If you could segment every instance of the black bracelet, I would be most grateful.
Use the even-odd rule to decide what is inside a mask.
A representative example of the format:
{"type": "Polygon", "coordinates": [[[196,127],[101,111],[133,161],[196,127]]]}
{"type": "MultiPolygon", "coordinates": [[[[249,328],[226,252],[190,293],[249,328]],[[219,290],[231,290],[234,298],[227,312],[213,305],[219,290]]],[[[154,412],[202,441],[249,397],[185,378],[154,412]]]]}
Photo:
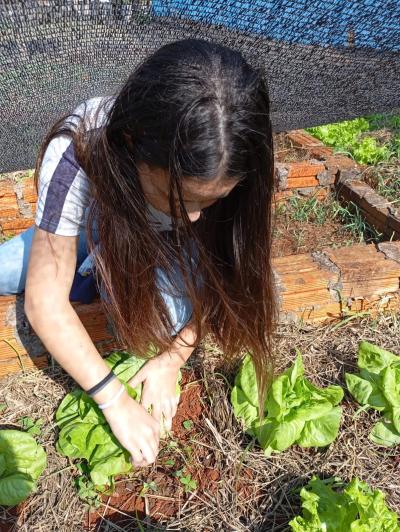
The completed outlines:
{"type": "Polygon", "coordinates": [[[112,370],[111,370],[109,374],[108,374],[97,384],[88,390],[86,393],[91,396],[98,392],[106,386],[112,379],[116,378],[116,376],[112,370]]]}

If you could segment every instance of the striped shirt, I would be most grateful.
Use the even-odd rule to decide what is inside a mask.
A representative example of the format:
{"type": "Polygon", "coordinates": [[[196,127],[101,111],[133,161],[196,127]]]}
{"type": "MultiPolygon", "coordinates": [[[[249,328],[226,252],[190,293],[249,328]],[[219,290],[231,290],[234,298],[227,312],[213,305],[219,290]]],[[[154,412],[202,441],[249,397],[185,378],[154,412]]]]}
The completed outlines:
{"type": "MultiPolygon", "coordinates": [[[[59,135],[50,141],[45,152],[39,172],[38,195],[37,209],[35,216],[35,224],[40,228],[51,233],[66,236],[78,236],[85,227],[91,200],[88,177],[77,161],[72,139],[64,135],[59,135]]],[[[76,107],[73,112],[84,118],[88,125],[89,130],[103,125],[114,98],[106,96],[90,98],[76,107]],[[94,112],[101,103],[105,103],[95,123],[94,112]]],[[[150,222],[154,224],[158,231],[171,230],[171,220],[169,216],[155,209],[148,203],[148,215],[150,222]]],[[[68,120],[74,122],[78,119],[73,117],[68,120]]]]}

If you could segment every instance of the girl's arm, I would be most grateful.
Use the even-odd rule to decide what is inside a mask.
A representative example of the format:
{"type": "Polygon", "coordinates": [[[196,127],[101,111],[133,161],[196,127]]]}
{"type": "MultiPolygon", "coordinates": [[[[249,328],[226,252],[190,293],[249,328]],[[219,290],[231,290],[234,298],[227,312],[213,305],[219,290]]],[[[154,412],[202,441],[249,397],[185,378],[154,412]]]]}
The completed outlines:
{"type": "MultiPolygon", "coordinates": [[[[52,234],[36,228],[32,244],[25,291],[25,312],[32,326],[50,353],[84,390],[88,389],[101,380],[109,371],[108,367],[96,349],[90,337],[69,301],[69,294],[75,272],[78,237],[66,237],[52,234]]],[[[110,387],[105,393],[111,395],[110,387]]]]}
{"type": "Polygon", "coordinates": [[[177,336],[171,345],[170,349],[161,355],[168,359],[171,364],[175,365],[179,368],[183,366],[194,350],[198,343],[195,332],[195,325],[190,321],[180,332],[181,338],[177,336]],[[185,345],[183,341],[189,344],[190,345],[185,345]]]}
{"type": "MultiPolygon", "coordinates": [[[[85,391],[99,382],[109,373],[109,369],[94,345],[90,337],[70,303],[69,296],[76,267],[78,237],[54,235],[36,227],[30,255],[25,293],[25,312],[32,326],[50,353],[85,391]]],[[[145,465],[154,461],[158,451],[159,435],[160,428],[152,416],[124,391],[117,401],[103,412],[114,434],[123,446],[131,453],[134,465],[139,466],[145,465]]],[[[92,397],[97,403],[108,402],[122,386],[117,378],[92,397]]]]}

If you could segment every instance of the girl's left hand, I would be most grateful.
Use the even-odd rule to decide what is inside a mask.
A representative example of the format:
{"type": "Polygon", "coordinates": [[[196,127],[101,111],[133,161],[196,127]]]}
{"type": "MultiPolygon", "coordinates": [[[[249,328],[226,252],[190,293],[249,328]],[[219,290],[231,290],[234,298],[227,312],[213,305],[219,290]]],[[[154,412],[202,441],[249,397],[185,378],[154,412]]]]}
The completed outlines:
{"type": "Polygon", "coordinates": [[[143,382],[142,394],[140,402],[146,410],[151,406],[151,414],[160,424],[162,430],[162,419],[164,416],[164,426],[167,431],[170,431],[172,427],[172,420],[176,413],[179,400],[176,391],[176,385],[180,366],[175,359],[171,358],[167,351],[153,358],[146,362],[134,377],[128,382],[130,386],[135,387],[143,382]]]}

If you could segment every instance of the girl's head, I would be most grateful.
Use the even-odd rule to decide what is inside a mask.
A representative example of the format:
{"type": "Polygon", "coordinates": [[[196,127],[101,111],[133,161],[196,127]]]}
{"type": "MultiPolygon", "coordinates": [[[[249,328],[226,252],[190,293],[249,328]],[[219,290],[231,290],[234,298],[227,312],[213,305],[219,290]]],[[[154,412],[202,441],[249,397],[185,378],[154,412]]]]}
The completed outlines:
{"type": "MultiPolygon", "coordinates": [[[[192,222],[199,216],[200,212],[228,193],[243,180],[247,178],[252,169],[249,157],[256,152],[261,143],[271,151],[271,139],[261,138],[268,132],[269,124],[267,90],[260,72],[255,70],[245,61],[240,53],[229,48],[199,39],[187,39],[169,44],[159,49],[134,71],[118,95],[111,111],[107,131],[107,140],[117,157],[137,169],[136,177],[130,170],[131,181],[139,179],[143,193],[153,206],[174,215],[174,205],[178,208],[177,215],[185,216],[179,212],[181,205],[180,197],[183,193],[183,204],[192,222]]],[[[265,153],[266,160],[271,158],[271,153],[265,153]]]]}
{"type": "Polygon", "coordinates": [[[261,69],[253,68],[238,51],[201,39],[186,39],[165,45],[150,56],[134,70],[116,96],[103,127],[85,133],[83,123],[74,136],[77,155],[90,180],[95,200],[89,218],[89,242],[92,247],[91,228],[95,217],[100,244],[96,257],[97,271],[110,302],[107,309],[112,316],[118,332],[129,347],[143,354],[150,341],[163,350],[171,343],[169,315],[156,288],[154,268],[161,265],[167,272],[173,260],[179,259],[193,308],[193,318],[201,338],[207,332],[213,333],[228,358],[248,349],[252,352],[261,388],[266,388],[267,368],[271,369],[271,338],[276,316],[276,304],[270,260],[271,240],[271,200],[273,189],[273,148],[267,85],[261,69]],[[181,245],[190,239],[197,244],[199,261],[195,277],[200,274],[205,282],[200,286],[195,283],[182,260],[181,245]],[[173,233],[157,233],[148,222],[146,203],[172,216],[173,233]]]}

